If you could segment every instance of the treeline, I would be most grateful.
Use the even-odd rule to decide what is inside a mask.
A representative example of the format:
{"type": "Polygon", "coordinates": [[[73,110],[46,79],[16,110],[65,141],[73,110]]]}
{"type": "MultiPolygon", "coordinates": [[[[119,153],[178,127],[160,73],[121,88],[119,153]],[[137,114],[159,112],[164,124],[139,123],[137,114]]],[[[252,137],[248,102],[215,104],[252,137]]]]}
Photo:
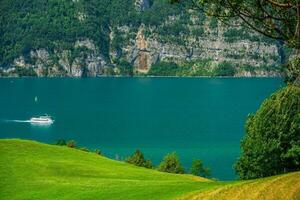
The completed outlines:
{"type": "MultiPolygon", "coordinates": [[[[110,42],[109,33],[118,27],[126,25],[135,30],[143,23],[147,26],[159,26],[165,21],[168,16],[174,15],[184,11],[177,5],[169,5],[167,0],[156,0],[151,2],[152,7],[144,12],[140,12],[136,11],[133,0],[88,0],[84,1],[56,0],[49,1],[43,0],[24,1],[6,0],[2,0],[0,4],[0,66],[4,67],[10,64],[16,58],[23,55],[27,63],[31,63],[30,51],[34,49],[45,49],[52,54],[56,50],[66,49],[74,51],[74,43],[78,40],[88,38],[94,41],[102,55],[108,59],[109,55],[110,42]]],[[[178,27],[172,27],[169,32],[174,32],[178,27]]],[[[114,40],[119,41],[121,36],[117,35],[114,40]]]]}
{"type": "MultiPolygon", "coordinates": [[[[174,152],[167,154],[162,160],[158,166],[153,165],[151,160],[146,160],[143,154],[140,150],[136,150],[132,155],[125,159],[125,162],[138,166],[152,169],[156,169],[159,171],[178,174],[183,174],[186,172],[180,161],[178,155],[174,152]]],[[[204,166],[202,161],[198,159],[194,160],[190,169],[188,172],[191,174],[198,176],[205,177],[209,177],[211,176],[211,172],[209,168],[204,166]]]]}
{"type": "Polygon", "coordinates": [[[237,73],[237,69],[235,65],[232,64],[227,62],[223,62],[218,64],[214,64],[211,60],[207,59],[205,60],[201,60],[197,61],[189,62],[183,65],[179,65],[175,63],[171,62],[160,62],[153,65],[147,75],[154,76],[233,76],[237,73]]]}
{"type": "MultiPolygon", "coordinates": [[[[120,32],[119,28],[123,26],[130,26],[130,32],[135,33],[141,24],[152,28],[145,31],[146,36],[154,32],[162,42],[171,42],[174,44],[184,45],[184,39],[180,38],[181,36],[192,35],[198,37],[206,37],[204,27],[205,22],[208,20],[210,29],[217,32],[217,21],[213,18],[208,19],[202,12],[186,12],[179,4],[169,4],[169,0],[151,0],[151,7],[143,12],[138,12],[135,8],[133,0],[88,0],[82,1],[60,0],[34,0],[30,1],[2,0],[0,4],[0,67],[7,67],[17,58],[22,55],[28,64],[36,63],[30,55],[31,50],[40,49],[45,49],[51,54],[61,50],[69,50],[72,55],[76,55],[76,49],[74,45],[76,41],[88,38],[93,41],[97,49],[104,57],[110,63],[109,54],[110,50],[120,51],[121,47],[135,37],[135,34],[120,32]],[[112,31],[115,33],[113,38],[108,37],[112,31]],[[192,26],[199,27],[192,30],[188,28],[192,26]],[[168,19],[173,20],[172,23],[167,23],[168,19]],[[192,20],[195,16],[198,20],[192,20]]],[[[236,29],[230,29],[226,35],[226,39],[235,38],[240,34],[236,29]]],[[[59,65],[58,59],[53,58],[51,65],[59,65]]],[[[30,72],[21,72],[26,75],[34,75],[30,72]]],[[[253,36],[244,34],[247,39],[253,36]]],[[[128,72],[127,67],[124,68],[126,74],[128,72]]]]}
{"type": "MultiPolygon", "coordinates": [[[[179,174],[189,173],[194,175],[208,178],[211,177],[211,172],[210,168],[206,167],[201,160],[197,159],[192,162],[192,165],[189,171],[186,171],[181,163],[178,155],[174,152],[167,154],[162,160],[158,166],[155,166],[151,160],[145,158],[143,153],[139,150],[136,150],[133,154],[127,157],[124,161],[130,164],[132,164],[136,166],[143,167],[151,169],[155,169],[162,172],[172,173],[179,174]]],[[[61,146],[65,146],[70,148],[74,148],[87,152],[93,152],[99,155],[103,156],[103,154],[101,150],[100,149],[96,149],[92,151],[85,147],[81,147],[77,146],[77,144],[75,140],[71,140],[67,141],[63,139],[59,139],[55,144],[61,146]]]]}

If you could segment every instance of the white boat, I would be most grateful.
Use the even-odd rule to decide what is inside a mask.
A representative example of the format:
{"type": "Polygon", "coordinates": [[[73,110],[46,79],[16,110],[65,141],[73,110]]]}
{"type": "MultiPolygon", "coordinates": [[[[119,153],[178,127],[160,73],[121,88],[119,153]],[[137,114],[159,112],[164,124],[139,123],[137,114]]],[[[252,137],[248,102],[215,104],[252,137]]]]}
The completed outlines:
{"type": "Polygon", "coordinates": [[[34,124],[49,125],[53,123],[54,123],[54,121],[50,116],[46,115],[44,116],[37,117],[33,117],[30,119],[30,123],[34,124]]]}

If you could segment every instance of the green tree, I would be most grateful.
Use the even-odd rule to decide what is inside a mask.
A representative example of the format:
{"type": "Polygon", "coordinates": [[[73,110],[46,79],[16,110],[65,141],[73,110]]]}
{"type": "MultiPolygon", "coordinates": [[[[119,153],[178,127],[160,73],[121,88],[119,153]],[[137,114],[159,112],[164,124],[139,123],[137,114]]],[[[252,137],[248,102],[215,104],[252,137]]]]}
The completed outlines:
{"type": "Polygon", "coordinates": [[[59,139],[58,141],[57,139],[56,145],[65,146],[66,146],[67,143],[66,142],[64,139],[59,139]]]}
{"type": "Polygon", "coordinates": [[[144,166],[145,167],[151,169],[153,168],[153,164],[151,160],[146,160],[144,166]]]}
{"type": "Polygon", "coordinates": [[[216,75],[219,76],[234,76],[236,72],[235,68],[234,68],[233,64],[227,63],[228,62],[223,62],[219,64],[215,70],[216,71],[216,75]]]}
{"type": "Polygon", "coordinates": [[[176,76],[180,68],[176,63],[170,62],[157,62],[159,63],[155,63],[150,69],[148,73],[148,75],[157,76],[176,76]]]}
{"type": "Polygon", "coordinates": [[[154,167],[152,166],[152,162],[150,160],[146,160],[144,157],[143,153],[139,150],[136,150],[133,155],[129,156],[125,161],[128,163],[133,164],[137,166],[149,168],[150,168],[154,167]]]}
{"type": "Polygon", "coordinates": [[[71,140],[67,142],[66,146],[72,148],[76,148],[76,141],[75,140],[71,140]]]}
{"type": "Polygon", "coordinates": [[[250,115],[246,124],[246,135],[241,144],[242,152],[241,156],[235,166],[235,168],[241,179],[249,179],[269,176],[294,171],[300,170],[300,86],[289,85],[288,86],[275,93],[263,103],[255,115],[250,115]]]}
{"type": "Polygon", "coordinates": [[[174,153],[167,154],[163,159],[158,167],[158,170],[161,171],[171,173],[182,174],[184,173],[184,169],[179,160],[179,158],[175,151],[174,153]]]}
{"type": "Polygon", "coordinates": [[[207,178],[211,176],[211,172],[209,168],[204,166],[202,161],[200,160],[194,160],[191,167],[190,172],[190,173],[194,175],[203,177],[207,178]]]}
{"type": "Polygon", "coordinates": [[[95,149],[95,153],[98,155],[103,155],[101,150],[99,149],[95,149]]]}

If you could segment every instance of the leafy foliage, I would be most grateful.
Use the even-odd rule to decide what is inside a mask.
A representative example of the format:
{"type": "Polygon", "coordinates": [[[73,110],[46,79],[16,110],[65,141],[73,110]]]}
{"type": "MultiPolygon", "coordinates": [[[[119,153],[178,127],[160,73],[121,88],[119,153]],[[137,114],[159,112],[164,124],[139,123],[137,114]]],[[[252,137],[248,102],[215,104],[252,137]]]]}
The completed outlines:
{"type": "Polygon", "coordinates": [[[191,3],[193,8],[204,10],[207,15],[217,17],[222,21],[226,21],[233,18],[234,19],[238,18],[242,21],[244,25],[268,37],[284,41],[288,45],[293,48],[300,49],[300,6],[298,0],[284,0],[280,1],[268,0],[202,0],[198,1],[190,0],[185,1],[177,0],[171,0],[171,2],[181,2],[185,5],[187,1],[191,3]]]}
{"type": "MultiPolygon", "coordinates": [[[[214,18],[207,18],[203,12],[187,11],[179,4],[169,4],[169,0],[151,0],[151,7],[142,12],[137,12],[134,6],[134,0],[88,0],[84,1],[52,0],[46,3],[42,0],[25,1],[3,0],[0,4],[0,67],[6,68],[10,66],[16,58],[23,56],[27,64],[29,63],[33,64],[35,63],[31,56],[31,52],[38,49],[44,49],[49,53],[50,63],[44,65],[40,72],[44,76],[55,74],[63,76],[68,72],[61,66],[57,55],[64,50],[68,51],[67,57],[72,64],[77,57],[81,61],[87,57],[88,49],[80,48],[75,46],[76,41],[80,41],[88,39],[95,45],[96,51],[101,53],[109,67],[103,69],[103,73],[107,75],[125,75],[130,76],[134,74],[132,64],[125,61],[121,58],[122,52],[122,48],[135,38],[138,28],[143,24],[145,28],[145,33],[147,37],[154,34],[157,36],[157,40],[163,43],[167,42],[185,46],[188,37],[191,33],[198,41],[209,34],[205,27],[208,21],[211,29],[217,29],[218,21],[214,18]],[[111,65],[110,52],[116,52],[118,60],[112,62],[116,65],[111,65]],[[129,27],[128,32],[122,30],[125,26],[129,27]],[[56,69],[51,71],[51,66],[56,66],[56,69]],[[109,66],[116,66],[116,69],[109,66]],[[112,38],[110,33],[114,33],[112,38]]],[[[167,75],[171,76],[184,75],[194,76],[199,75],[216,75],[213,73],[209,74],[209,71],[199,69],[192,73],[191,64],[183,67],[168,63],[167,67],[165,63],[157,63],[148,75],[167,75]]],[[[22,68],[16,68],[14,74],[22,76],[34,76],[38,75],[32,69],[22,68]]],[[[83,76],[87,74],[86,66],[82,66],[83,76]]],[[[226,39],[233,40],[237,38],[229,35],[226,39]]],[[[252,38],[245,31],[244,38],[252,38]]],[[[4,76],[10,74],[0,71],[0,75],[4,76]]],[[[211,30],[214,33],[218,31],[211,30]]]]}
{"type": "Polygon", "coordinates": [[[57,139],[56,145],[62,146],[66,146],[67,142],[63,139],[59,139],[58,141],[57,139]]]}
{"type": "Polygon", "coordinates": [[[179,160],[179,158],[176,153],[177,152],[172,152],[174,153],[167,154],[163,159],[158,167],[158,170],[161,171],[171,173],[182,174],[184,173],[184,169],[179,160]]]}
{"type": "Polygon", "coordinates": [[[153,168],[152,162],[150,160],[146,160],[144,157],[143,153],[139,150],[136,150],[134,154],[129,157],[125,160],[128,163],[133,164],[137,166],[149,168],[153,168]]]}
{"type": "Polygon", "coordinates": [[[234,76],[236,73],[236,65],[231,64],[227,62],[222,62],[218,64],[215,63],[208,59],[204,59],[206,60],[199,60],[185,63],[184,65],[179,65],[175,63],[171,62],[159,62],[153,65],[147,74],[147,75],[154,76],[234,76]]]}
{"type": "Polygon", "coordinates": [[[100,149],[96,149],[95,152],[97,155],[103,155],[101,150],[100,149]]]}
{"type": "Polygon", "coordinates": [[[237,163],[235,168],[241,179],[250,179],[275,175],[282,173],[300,170],[300,100],[300,86],[289,85],[288,86],[275,93],[263,103],[255,115],[250,115],[246,124],[246,135],[241,144],[242,150],[242,154],[237,163]]]}
{"type": "Polygon", "coordinates": [[[179,69],[180,69],[178,65],[176,63],[170,62],[159,62],[155,64],[151,67],[151,68],[148,73],[148,75],[153,76],[176,76],[179,69]]]}
{"type": "Polygon", "coordinates": [[[37,75],[33,69],[32,68],[16,67],[14,71],[14,74],[15,72],[18,76],[22,77],[26,77],[29,76],[27,77],[37,76],[37,75]]]}
{"type": "Polygon", "coordinates": [[[211,176],[211,173],[209,168],[204,166],[202,161],[200,160],[194,160],[191,167],[190,172],[190,173],[194,175],[203,177],[208,178],[211,176]]]}
{"type": "Polygon", "coordinates": [[[286,80],[284,80],[288,83],[294,83],[300,85],[300,58],[292,60],[287,64],[287,66],[285,72],[285,76],[286,80]]]}
{"type": "MultiPolygon", "coordinates": [[[[21,55],[25,57],[29,57],[30,51],[36,49],[45,49],[52,54],[56,50],[66,49],[74,51],[74,43],[78,40],[88,38],[96,44],[99,51],[107,58],[109,57],[110,43],[109,33],[111,29],[116,30],[116,27],[127,25],[136,30],[142,23],[153,26],[159,26],[165,21],[168,16],[176,14],[181,11],[178,5],[168,6],[168,1],[154,1],[152,7],[146,11],[141,13],[137,12],[134,7],[134,2],[131,0],[92,0],[82,1],[52,0],[46,3],[42,0],[26,1],[2,0],[0,4],[0,66],[8,66],[13,60],[21,55]]],[[[114,41],[112,41],[112,48],[115,49],[122,40],[127,39],[120,36],[114,41]]],[[[169,31],[175,31],[176,26],[169,31]]]]}
{"type": "Polygon", "coordinates": [[[67,142],[66,146],[72,148],[76,148],[76,141],[75,140],[71,140],[67,142]]]}

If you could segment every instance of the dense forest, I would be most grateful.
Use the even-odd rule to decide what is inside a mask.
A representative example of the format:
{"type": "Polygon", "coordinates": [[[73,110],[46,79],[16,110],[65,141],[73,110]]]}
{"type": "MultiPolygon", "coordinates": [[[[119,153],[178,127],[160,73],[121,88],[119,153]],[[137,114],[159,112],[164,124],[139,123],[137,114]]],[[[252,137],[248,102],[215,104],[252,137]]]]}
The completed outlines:
{"type": "MultiPolygon", "coordinates": [[[[154,65],[153,69],[148,70],[150,75],[189,75],[193,76],[204,75],[214,76],[219,75],[234,75],[239,72],[236,68],[246,54],[253,60],[260,60],[257,66],[266,74],[270,71],[276,71],[270,75],[273,75],[280,71],[277,66],[282,62],[283,53],[277,53],[278,42],[256,35],[243,28],[228,28],[222,32],[222,36],[227,44],[243,40],[250,42],[256,42],[251,51],[240,49],[227,53],[225,57],[237,62],[220,61],[216,64],[211,61],[213,67],[208,69],[199,68],[210,59],[205,57],[194,59],[198,55],[188,56],[196,51],[190,47],[201,49],[200,43],[207,39],[213,41],[220,36],[219,24],[216,19],[207,17],[201,12],[190,12],[183,9],[177,4],[169,4],[168,0],[146,0],[142,1],[126,0],[37,0],[30,1],[2,0],[0,4],[0,75],[55,76],[118,75],[128,75],[141,74],[136,69],[141,61],[136,61],[139,55],[134,48],[130,53],[123,51],[133,44],[142,25],[144,27],[143,32],[144,37],[152,41],[158,42],[160,46],[156,46],[156,51],[161,52],[165,48],[164,44],[171,44],[169,49],[183,49],[184,53],[176,51],[171,52],[175,55],[180,54],[182,58],[175,60],[164,58],[162,53],[156,56],[147,57],[147,67],[154,65]],[[92,41],[87,45],[83,45],[77,41],[92,41]],[[196,66],[200,69],[195,72],[192,68],[196,66]],[[74,72],[77,66],[78,75],[74,72]],[[262,48],[259,43],[264,44],[262,48]]],[[[250,74],[256,70],[250,63],[244,63],[243,70],[248,70],[250,74]]]]}

